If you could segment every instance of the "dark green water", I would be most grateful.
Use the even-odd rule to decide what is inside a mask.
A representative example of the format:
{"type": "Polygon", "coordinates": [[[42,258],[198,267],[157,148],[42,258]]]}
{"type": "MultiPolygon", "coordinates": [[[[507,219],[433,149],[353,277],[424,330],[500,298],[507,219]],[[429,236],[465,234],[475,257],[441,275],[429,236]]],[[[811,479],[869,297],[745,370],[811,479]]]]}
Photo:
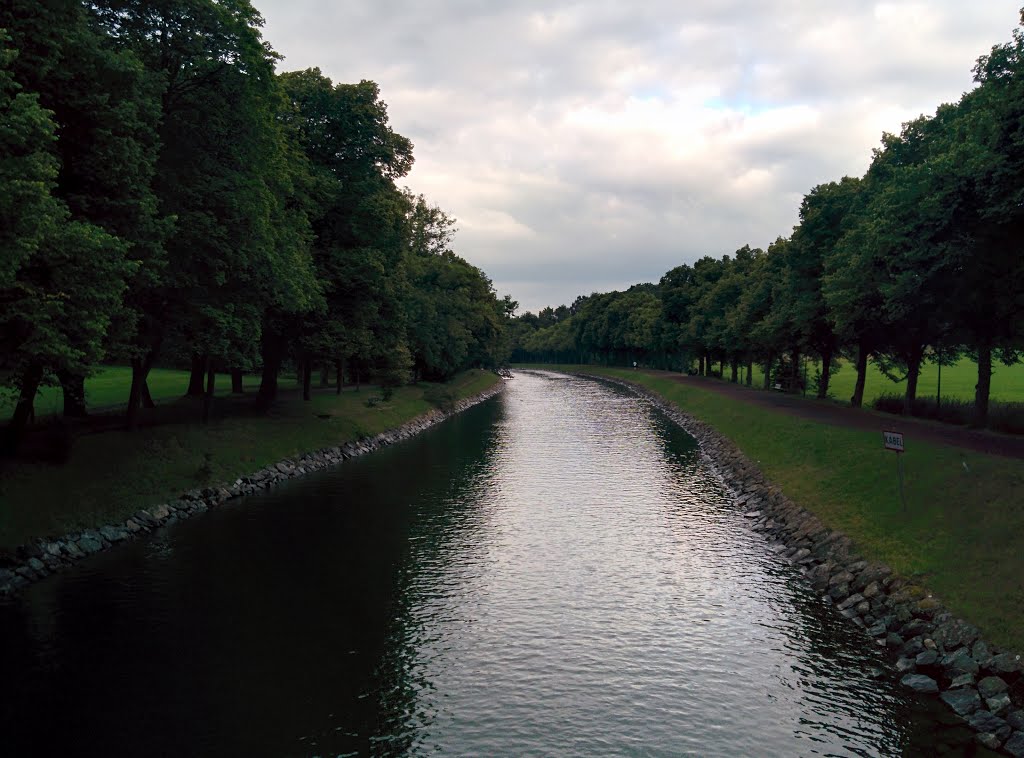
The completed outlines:
{"type": "Polygon", "coordinates": [[[641,400],[620,389],[580,379],[519,372],[502,396],[401,445],[244,500],[105,554],[32,587],[23,597],[0,605],[0,755],[319,755],[927,755],[943,750],[971,752],[970,738],[928,702],[909,698],[891,682],[871,677],[883,660],[868,639],[821,603],[748,527],[688,437],[641,400]]]}

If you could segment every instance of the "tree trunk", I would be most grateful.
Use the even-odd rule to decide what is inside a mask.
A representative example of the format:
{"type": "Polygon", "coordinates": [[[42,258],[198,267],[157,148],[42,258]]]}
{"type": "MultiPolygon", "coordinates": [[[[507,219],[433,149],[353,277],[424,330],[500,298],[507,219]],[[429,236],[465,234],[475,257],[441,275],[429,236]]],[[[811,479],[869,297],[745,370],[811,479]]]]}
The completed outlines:
{"type": "Polygon", "coordinates": [[[738,376],[739,362],[738,358],[734,357],[731,361],[731,377],[730,381],[733,383],[738,383],[738,376]]]}
{"type": "Polygon", "coordinates": [[[822,364],[821,375],[817,395],[818,399],[826,399],[828,395],[828,391],[830,380],[832,353],[831,347],[822,353],[822,364]]]}
{"type": "Polygon", "coordinates": [[[977,351],[978,373],[975,396],[975,411],[973,425],[980,428],[986,427],[988,423],[989,400],[992,370],[992,354],[991,345],[986,343],[978,347],[977,351]]]}
{"type": "Polygon", "coordinates": [[[356,387],[355,386],[355,391],[358,392],[360,391],[360,371],[357,365],[354,370],[354,375],[356,387]]]}
{"type": "Polygon", "coordinates": [[[800,356],[799,348],[794,348],[791,352],[791,382],[789,390],[792,392],[796,392],[799,388],[799,378],[800,356]]]}
{"type": "Polygon", "coordinates": [[[155,408],[155,404],[148,385],[148,374],[151,369],[151,361],[147,358],[145,362],[146,364],[141,386],[141,396],[142,408],[151,409],[155,408]]]}
{"type": "Polygon", "coordinates": [[[907,368],[908,368],[907,383],[902,415],[907,416],[912,415],[913,407],[915,401],[920,368],[923,356],[923,348],[915,348],[909,358],[907,368]]]}
{"type": "Polygon", "coordinates": [[[303,401],[311,401],[311,387],[312,365],[311,358],[307,357],[303,359],[301,366],[301,373],[303,392],[303,401]]]}
{"type": "Polygon", "coordinates": [[[861,408],[865,389],[868,355],[868,351],[866,344],[862,342],[858,344],[856,364],[857,379],[855,384],[854,393],[850,401],[851,407],[861,408]]]}
{"type": "Polygon", "coordinates": [[[752,387],[752,371],[753,361],[749,358],[746,364],[746,378],[745,383],[747,387],[752,387]]]}
{"type": "Polygon", "coordinates": [[[329,368],[328,364],[324,363],[321,367],[320,372],[320,387],[324,388],[329,386],[329,368]]]}
{"type": "Polygon", "coordinates": [[[771,389],[771,370],[774,356],[770,352],[764,365],[763,389],[767,390],[771,389]]]}
{"type": "Polygon", "coordinates": [[[242,369],[237,367],[230,370],[232,388],[231,390],[232,394],[244,394],[243,379],[243,374],[242,369]]]}
{"type": "Polygon", "coordinates": [[[190,397],[200,397],[204,395],[205,362],[204,357],[193,353],[191,361],[191,368],[190,379],[186,395],[190,397]]]}
{"type": "Polygon", "coordinates": [[[344,361],[339,359],[335,361],[335,368],[337,377],[336,394],[341,394],[343,388],[344,376],[344,361]]]}
{"type": "Polygon", "coordinates": [[[269,409],[276,398],[278,387],[278,378],[284,350],[284,339],[265,326],[261,340],[261,354],[263,363],[260,386],[258,393],[256,406],[260,410],[265,411],[269,409]]]}
{"type": "Polygon", "coordinates": [[[70,418],[83,418],[87,416],[84,383],[84,375],[64,371],[58,371],[57,375],[62,387],[63,397],[63,416],[70,418]]]}
{"type": "Polygon", "coordinates": [[[203,398],[203,402],[202,423],[209,423],[210,415],[215,388],[215,370],[208,356],[204,359],[204,363],[207,369],[206,374],[206,386],[203,398]]]}
{"type": "Polygon", "coordinates": [[[11,453],[15,452],[23,438],[27,427],[35,418],[34,400],[43,375],[42,367],[36,366],[31,366],[23,377],[18,400],[10,422],[8,426],[8,446],[11,453]]]}
{"type": "Polygon", "coordinates": [[[706,376],[705,362],[705,358],[702,352],[699,356],[698,369],[698,376],[706,376]]]}

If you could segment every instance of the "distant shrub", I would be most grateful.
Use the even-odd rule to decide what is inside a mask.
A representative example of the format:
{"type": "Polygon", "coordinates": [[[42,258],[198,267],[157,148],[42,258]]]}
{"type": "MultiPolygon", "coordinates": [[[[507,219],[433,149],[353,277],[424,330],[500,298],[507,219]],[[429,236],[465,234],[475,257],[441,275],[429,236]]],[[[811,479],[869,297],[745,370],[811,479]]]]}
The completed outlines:
{"type": "MultiPolygon", "coordinates": [[[[974,401],[957,399],[944,399],[938,404],[934,397],[919,397],[914,401],[911,416],[929,419],[957,425],[968,425],[974,421],[974,401]]],[[[989,429],[1016,434],[1024,434],[1024,402],[1005,402],[991,401],[989,409],[989,429]]],[[[901,414],[903,409],[903,395],[890,393],[879,396],[873,402],[873,407],[877,410],[888,413],[901,414]]]]}
{"type": "Polygon", "coordinates": [[[1015,434],[1024,434],[1024,402],[998,402],[990,404],[989,415],[989,428],[998,431],[1015,434]]]}
{"type": "Polygon", "coordinates": [[[453,410],[456,399],[456,395],[452,389],[443,385],[430,385],[423,391],[423,396],[426,401],[437,408],[445,412],[449,412],[453,410]]]}

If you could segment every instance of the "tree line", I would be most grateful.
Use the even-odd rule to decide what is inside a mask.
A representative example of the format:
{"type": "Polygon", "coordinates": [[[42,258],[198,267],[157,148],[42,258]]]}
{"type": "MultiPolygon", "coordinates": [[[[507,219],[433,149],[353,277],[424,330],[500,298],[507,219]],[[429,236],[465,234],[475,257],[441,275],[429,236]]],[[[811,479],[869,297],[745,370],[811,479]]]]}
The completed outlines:
{"type": "Polygon", "coordinates": [[[792,389],[801,381],[798,368],[804,355],[820,360],[820,374],[813,379],[818,397],[826,398],[838,358],[849,358],[858,374],[852,405],[861,406],[869,359],[890,377],[905,381],[904,412],[910,413],[923,360],[949,363],[966,354],[978,362],[974,423],[986,426],[993,363],[1016,363],[1024,344],[1024,37],[1019,27],[1010,42],[994,46],[973,68],[977,86],[958,100],[905,124],[899,134],[885,133],[864,176],[819,184],[804,196],[793,232],[763,249],[746,246],[722,258],[708,257],[670,269],[657,284],[639,284],[624,292],[598,293],[579,298],[571,305],[522,314],[516,321],[513,359],[619,363],[635,360],[676,370],[696,363],[698,373],[707,374],[715,361],[736,382],[743,367],[749,385],[754,362],[763,366],[765,388],[776,382],[792,389]]]}
{"type": "Polygon", "coordinates": [[[191,366],[190,394],[212,395],[217,372],[230,372],[239,390],[242,371],[262,371],[259,402],[267,407],[275,397],[278,373],[285,361],[300,366],[308,399],[311,372],[318,366],[394,384],[410,378],[443,379],[466,367],[502,364],[509,350],[506,325],[516,303],[497,297],[487,276],[449,249],[455,223],[441,209],[395,185],[413,166],[413,144],[392,129],[376,83],[336,84],[316,69],[278,73],[278,56],[261,36],[262,18],[248,0],[0,0],[0,382],[18,394],[10,429],[18,436],[32,417],[34,398],[41,383],[60,382],[68,415],[85,413],[83,378],[102,360],[130,363],[133,379],[126,403],[128,424],[133,427],[150,399],[146,377],[156,364],[191,366]]]}

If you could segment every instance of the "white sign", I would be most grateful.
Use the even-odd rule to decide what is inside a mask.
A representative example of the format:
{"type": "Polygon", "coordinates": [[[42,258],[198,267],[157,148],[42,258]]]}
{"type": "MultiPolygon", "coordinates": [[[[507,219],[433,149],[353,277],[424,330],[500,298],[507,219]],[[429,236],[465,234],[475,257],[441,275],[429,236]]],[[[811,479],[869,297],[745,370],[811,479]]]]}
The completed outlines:
{"type": "Polygon", "coordinates": [[[902,432],[890,431],[883,431],[883,439],[885,449],[892,450],[899,452],[904,452],[904,438],[902,432]]]}

